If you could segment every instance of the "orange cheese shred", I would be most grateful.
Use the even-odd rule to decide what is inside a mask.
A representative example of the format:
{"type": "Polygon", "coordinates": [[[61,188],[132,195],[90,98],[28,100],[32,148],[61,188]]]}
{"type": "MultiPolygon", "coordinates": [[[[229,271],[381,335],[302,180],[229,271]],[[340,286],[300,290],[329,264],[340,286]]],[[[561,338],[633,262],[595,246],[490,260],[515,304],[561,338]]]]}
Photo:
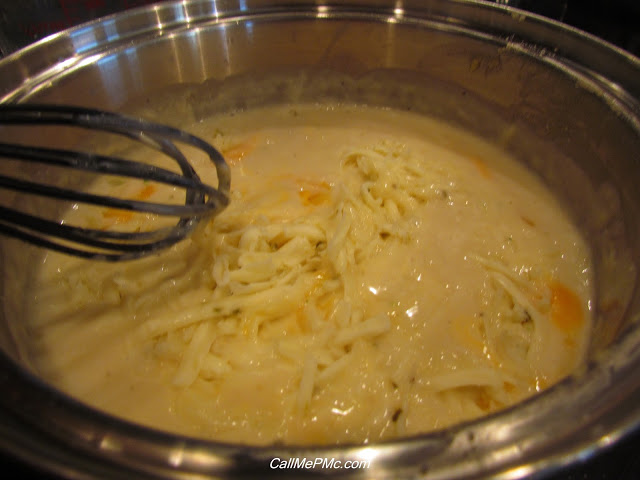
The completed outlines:
{"type": "Polygon", "coordinates": [[[584,312],[578,295],[566,286],[558,282],[554,282],[550,285],[551,291],[551,318],[554,324],[561,330],[568,333],[574,331],[583,325],[584,319],[584,312]]]}
{"type": "Polygon", "coordinates": [[[148,184],[150,185],[145,185],[141,191],[135,196],[135,199],[140,200],[146,200],[150,198],[156,190],[156,186],[152,185],[148,184]]]}
{"type": "Polygon", "coordinates": [[[251,138],[245,141],[231,146],[225,149],[221,152],[226,162],[232,166],[238,165],[242,161],[244,157],[252,152],[256,148],[258,141],[258,136],[252,136],[251,138]]]}
{"type": "Polygon", "coordinates": [[[482,177],[486,178],[488,179],[492,177],[492,173],[484,161],[477,157],[471,157],[471,160],[478,170],[482,177]]]}
{"type": "MultiPolygon", "coordinates": [[[[113,208],[109,208],[103,212],[103,218],[110,220],[116,223],[125,223],[132,220],[134,216],[134,212],[132,211],[113,208]]],[[[147,200],[154,194],[157,189],[156,185],[148,184],[143,187],[133,198],[136,200],[147,200]]]]}
{"type": "Polygon", "coordinates": [[[330,185],[325,181],[320,182],[300,181],[299,184],[299,196],[304,206],[309,206],[311,205],[316,206],[327,203],[330,199],[331,195],[330,190],[330,185]]]}

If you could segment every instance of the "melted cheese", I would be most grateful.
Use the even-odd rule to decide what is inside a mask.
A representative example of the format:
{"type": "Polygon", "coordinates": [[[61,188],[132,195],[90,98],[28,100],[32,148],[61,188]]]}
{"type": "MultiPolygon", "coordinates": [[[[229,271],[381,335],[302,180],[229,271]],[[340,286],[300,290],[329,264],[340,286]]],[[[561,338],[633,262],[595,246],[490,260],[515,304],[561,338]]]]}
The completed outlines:
{"type": "MultiPolygon", "coordinates": [[[[432,120],[401,112],[360,107],[299,105],[269,108],[215,118],[191,127],[194,132],[215,144],[232,166],[233,199],[229,208],[189,239],[159,256],[127,264],[95,264],[50,253],[44,262],[31,304],[32,354],[43,376],[61,389],[96,407],[147,426],[216,440],[254,444],[368,442],[437,429],[496,410],[526,398],[570,373],[582,359],[590,329],[591,267],[589,249],[554,198],[532,174],[488,144],[432,120]]],[[[85,219],[109,229],[114,221],[150,223],[109,212],[98,214],[77,209],[64,220],[85,219]]],[[[125,184],[132,196],[161,197],[164,193],[125,184]]],[[[194,158],[206,181],[213,174],[205,159],[194,158]]]]}

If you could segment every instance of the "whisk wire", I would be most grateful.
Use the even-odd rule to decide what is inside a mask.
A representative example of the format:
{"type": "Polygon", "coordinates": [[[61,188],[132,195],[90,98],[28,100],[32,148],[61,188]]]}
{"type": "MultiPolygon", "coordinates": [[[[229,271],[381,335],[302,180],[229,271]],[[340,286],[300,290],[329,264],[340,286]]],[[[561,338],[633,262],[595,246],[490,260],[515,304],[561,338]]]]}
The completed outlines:
{"type": "Polygon", "coordinates": [[[182,174],[148,164],[104,155],[65,149],[58,149],[6,143],[0,143],[0,157],[110,175],[147,180],[185,189],[184,204],[165,204],[90,193],[8,176],[0,174],[0,188],[62,200],[125,210],[177,217],[177,222],[171,227],[159,227],[154,230],[141,232],[112,231],[65,224],[25,213],[9,207],[0,206],[0,233],[46,248],[85,258],[112,261],[135,259],[169,247],[187,237],[203,219],[212,217],[225,208],[229,201],[230,175],[229,169],[221,154],[204,140],[174,128],[103,111],[78,107],[47,105],[0,105],[0,124],[29,126],[36,125],[64,125],[118,134],[152,148],[176,162],[182,174]],[[218,180],[217,188],[204,184],[181,150],[176,146],[176,142],[194,147],[205,152],[215,167],[218,180]]]}
{"type": "Polygon", "coordinates": [[[153,178],[154,181],[180,187],[199,190],[208,195],[218,196],[222,200],[223,196],[218,190],[195,179],[183,176],[171,171],[153,165],[121,159],[114,157],[70,150],[35,147],[4,143],[0,142],[0,156],[55,166],[72,168],[100,173],[132,178],[145,179],[153,178]]]}

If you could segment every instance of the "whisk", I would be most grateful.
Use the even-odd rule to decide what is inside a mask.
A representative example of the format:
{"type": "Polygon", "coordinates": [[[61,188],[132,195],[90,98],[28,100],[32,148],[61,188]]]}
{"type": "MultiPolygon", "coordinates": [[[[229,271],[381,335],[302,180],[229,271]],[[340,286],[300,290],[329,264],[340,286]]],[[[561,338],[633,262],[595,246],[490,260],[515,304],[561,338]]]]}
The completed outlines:
{"type": "Polygon", "coordinates": [[[19,178],[11,175],[0,175],[0,188],[37,196],[117,209],[175,217],[175,223],[148,231],[116,231],[70,225],[62,222],[25,213],[9,206],[0,206],[0,233],[38,246],[89,259],[111,261],[131,260],[152,254],[171,246],[187,237],[203,219],[216,215],[229,204],[230,171],[222,155],[213,147],[201,139],[178,129],[105,111],[69,106],[21,104],[0,106],[0,125],[42,126],[47,125],[69,126],[118,134],[145,145],[163,154],[177,163],[181,174],[153,165],[111,156],[72,150],[6,143],[0,143],[0,157],[16,160],[68,168],[71,172],[79,170],[109,175],[147,180],[184,189],[184,203],[168,204],[96,194],[19,178]],[[217,189],[203,182],[176,143],[194,147],[205,152],[215,167],[218,181],[217,189]]]}

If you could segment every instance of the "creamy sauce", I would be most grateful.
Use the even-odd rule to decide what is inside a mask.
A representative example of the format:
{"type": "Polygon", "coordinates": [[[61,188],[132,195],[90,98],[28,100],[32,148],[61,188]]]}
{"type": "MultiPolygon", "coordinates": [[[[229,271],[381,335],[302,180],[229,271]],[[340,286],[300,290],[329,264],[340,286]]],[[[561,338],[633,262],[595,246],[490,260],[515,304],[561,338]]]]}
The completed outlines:
{"type": "MultiPolygon", "coordinates": [[[[344,106],[283,106],[213,118],[190,129],[218,147],[231,165],[233,198],[229,208],[188,240],[159,256],[127,264],[94,264],[49,252],[30,300],[31,355],[43,377],[80,400],[118,416],[159,429],[218,440],[253,444],[366,442],[430,431],[498,410],[531,395],[568,375],[582,360],[591,326],[591,266],[589,249],[557,202],[537,179],[511,159],[481,141],[426,118],[394,111],[344,106]]],[[[93,224],[106,228],[137,220],[119,212],[90,213],[93,224]]],[[[167,194],[151,187],[97,185],[95,189],[124,188],[151,200],[167,194]]],[[[78,208],[64,219],[69,222],[89,216],[78,208]]],[[[199,171],[208,167],[206,160],[196,157],[199,171]]]]}

